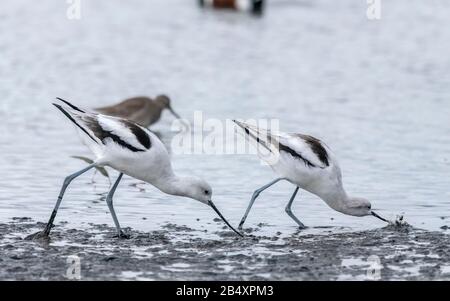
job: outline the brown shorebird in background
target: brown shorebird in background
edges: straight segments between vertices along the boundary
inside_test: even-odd
[[[110,106],[93,109],[102,114],[123,118],[134,122],[146,127],[150,126],[159,120],[164,109],[169,110],[178,120],[181,117],[172,109],[169,96],[164,95],[160,95],[153,99],[146,97],[135,97],[127,99],[117,104]]]

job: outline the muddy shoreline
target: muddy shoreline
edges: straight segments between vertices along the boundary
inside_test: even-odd
[[[44,227],[44,223],[36,222],[29,218],[16,218],[9,222],[0,224],[0,280],[67,280],[68,257],[75,255],[80,258],[80,280],[379,280],[450,280],[450,236],[440,232],[432,232],[409,227],[399,228],[392,226],[369,231],[320,235],[303,235],[299,232],[286,237],[278,233],[274,237],[258,236],[258,229],[248,229],[246,238],[242,239],[227,230],[215,233],[217,238],[202,238],[201,232],[185,226],[166,224],[159,231],[147,232],[125,229],[132,237],[128,239],[118,239],[114,237],[114,229],[108,226],[92,224],[88,230],[73,229],[60,222],[53,230],[50,241],[28,241],[23,238]]]

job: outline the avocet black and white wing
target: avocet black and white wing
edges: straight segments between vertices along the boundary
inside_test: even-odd
[[[245,132],[248,137],[260,145],[271,151],[277,151],[281,154],[290,155],[295,160],[302,163],[311,168],[319,168],[324,169],[330,166],[330,156],[328,148],[325,144],[318,139],[308,135],[298,134],[274,133],[239,121],[235,121]]]
[[[124,119],[98,114],[88,112],[77,107],[64,100],[59,99],[69,107],[62,107],[61,105],[53,104],[64,113],[78,128],[92,140],[92,143],[105,146],[114,145],[122,148],[133,153],[144,152],[150,149],[152,144],[152,141],[148,130],[130,121]]]

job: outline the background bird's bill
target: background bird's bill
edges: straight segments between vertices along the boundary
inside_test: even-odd
[[[179,121],[181,126],[182,126],[182,131],[187,131],[190,127],[190,126],[189,122],[184,119],[182,119],[180,115],[175,112],[172,108],[172,107],[169,106],[168,109],[175,118]]]
[[[240,236],[243,237],[243,235],[231,226],[228,222],[223,216],[220,212],[216,207],[212,201],[209,201],[209,204],[219,216],[227,225],[230,228],[236,233]]]
[[[181,119],[180,115],[175,112],[172,108],[173,107],[168,107],[168,110],[174,115],[176,119]]]

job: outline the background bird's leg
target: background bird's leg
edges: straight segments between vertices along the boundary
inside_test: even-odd
[[[95,177],[97,173],[97,170],[95,169],[91,179],[91,183],[94,184],[95,182]]]
[[[254,202],[261,192],[278,182],[282,180],[284,180],[284,178],[278,178],[254,191],[253,195],[251,199],[248,207],[243,217],[242,218],[238,227],[240,229],[242,229],[242,227],[252,207]]]
[[[43,233],[47,236],[49,235],[55,218],[60,205],[65,192],[70,183],[76,178],[89,170],[94,167],[95,167],[95,162],[87,167],[65,178],[64,182],[57,200],[56,204],[49,220],[47,224]]]
[[[293,213],[291,209],[292,204],[294,200],[299,189],[298,185],[285,208],[286,213],[298,224],[301,229],[307,228],[306,227]]]
[[[106,199],[107,204],[113,219],[115,226],[117,230],[117,234],[119,238],[127,238],[127,234],[126,236],[122,231],[117,217],[113,206],[113,196],[117,188],[117,187],[123,176],[123,173],[120,173],[120,174],[112,187],[109,192]]]

